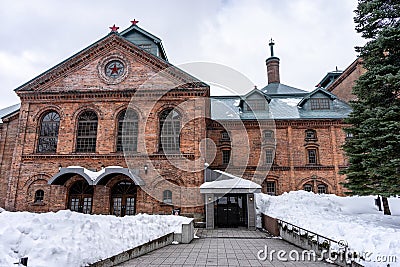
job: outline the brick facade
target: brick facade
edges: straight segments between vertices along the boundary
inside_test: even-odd
[[[24,210],[38,212],[55,211],[68,208],[72,186],[78,181],[85,181],[81,175],[72,175],[50,186],[49,181],[60,172],[61,167],[78,166],[97,172],[108,166],[117,166],[136,170],[139,177],[145,181],[145,186],[136,188],[135,203],[135,213],[169,214],[173,208],[181,208],[183,213],[204,221],[204,208],[203,199],[199,192],[199,187],[204,181],[203,167],[208,159],[201,153],[201,141],[208,137],[216,144],[216,156],[212,161],[211,168],[226,170],[222,163],[222,150],[231,149],[231,162],[227,170],[234,174],[244,170],[242,177],[256,181],[265,187],[267,181],[275,182],[277,195],[287,191],[303,189],[305,184],[325,185],[328,193],[344,194],[340,183],[345,178],[337,173],[346,163],[341,147],[345,137],[341,120],[276,120],[276,155],[270,170],[265,161],[265,151],[271,144],[265,141],[259,126],[250,120],[244,124],[249,139],[247,144],[242,131],[234,121],[222,126],[210,120],[206,120],[211,112],[208,99],[211,88],[153,55],[140,49],[117,34],[112,33],[71,58],[17,89],[17,93],[21,100],[21,107],[17,114],[3,120],[1,127],[0,154],[1,159],[0,180],[0,205],[9,210]],[[180,153],[166,155],[159,151],[160,113],[169,108],[174,108],[181,114]],[[138,132],[137,151],[126,157],[116,149],[118,126],[118,115],[129,107],[138,114]],[[95,153],[76,153],[78,120],[79,115],[88,110],[95,112],[98,119]],[[112,207],[111,189],[120,182],[131,181],[129,177],[120,174],[110,176],[101,184],[93,185],[91,212],[97,214],[110,214]],[[60,118],[56,153],[38,153],[39,133],[43,116],[50,111],[56,111]],[[125,65],[125,76],[115,83],[108,81],[102,72],[108,60],[121,60]],[[307,149],[311,146],[317,149],[317,164],[307,165]],[[305,141],[305,132],[308,128],[317,132],[317,141]],[[163,190],[172,191],[172,203],[163,203]],[[224,128],[229,132],[232,142],[219,139]],[[35,195],[39,189],[44,191],[44,200],[35,202]]]

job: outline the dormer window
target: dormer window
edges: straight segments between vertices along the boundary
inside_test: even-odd
[[[330,102],[331,100],[327,98],[311,98],[311,110],[323,110],[330,109]]]
[[[266,110],[266,100],[264,99],[253,99],[249,100],[246,100],[245,110],[248,111],[259,111]]]

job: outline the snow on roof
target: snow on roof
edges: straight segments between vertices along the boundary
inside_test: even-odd
[[[20,103],[1,109],[0,112],[0,123],[3,123],[2,118],[15,112],[19,110],[20,108]]]
[[[214,172],[221,174],[222,178],[222,179],[218,178],[217,180],[203,183],[200,187],[200,189],[252,189],[256,190],[257,189],[261,189],[260,185],[249,180],[238,177],[229,173],[224,172],[219,170],[214,170]],[[228,177],[228,179],[225,178]]]

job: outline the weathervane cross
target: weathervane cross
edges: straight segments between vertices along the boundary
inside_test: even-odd
[[[274,54],[273,47],[275,44],[273,39],[271,38],[270,42],[269,43],[271,53],[271,57],[274,57]]]
[[[134,20],[130,22],[134,25],[136,25],[139,21],[138,22],[135,18]]]

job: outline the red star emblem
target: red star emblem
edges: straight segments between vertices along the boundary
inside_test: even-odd
[[[111,71],[111,75],[114,74],[118,74],[118,71],[122,68],[118,68],[116,65],[116,63],[114,63],[114,65],[111,69],[110,67]]]
[[[134,20],[130,22],[134,25],[136,25],[139,21],[138,22],[135,18]]]
[[[108,27],[111,29],[111,32],[118,32],[119,27],[115,26],[115,23],[112,27]]]

